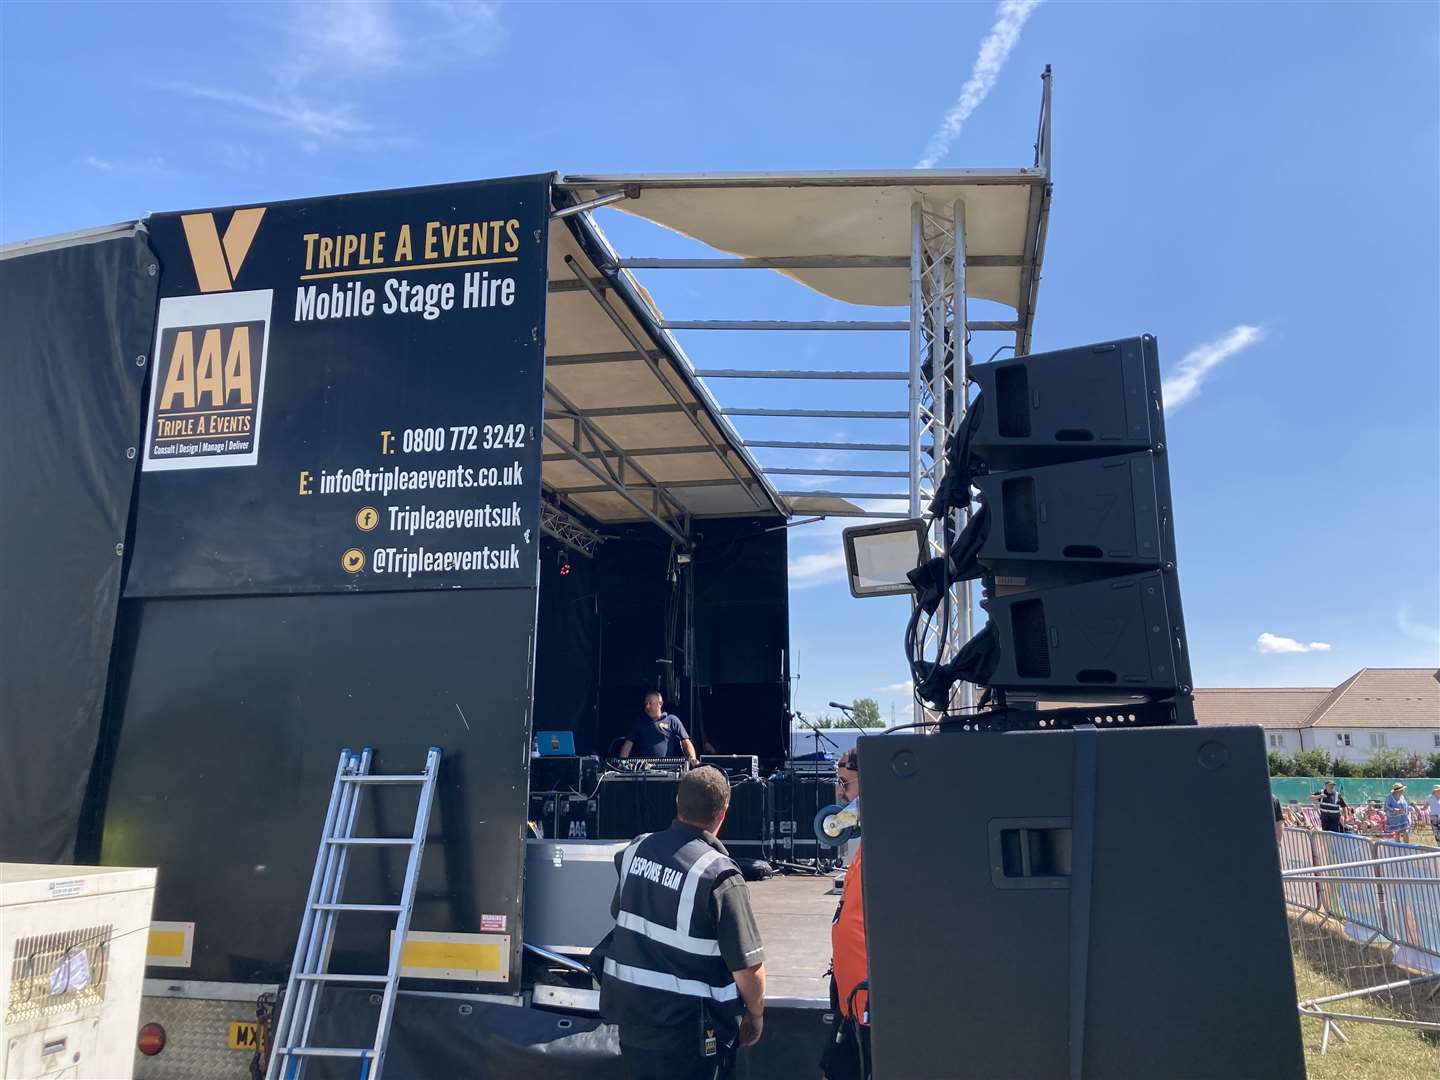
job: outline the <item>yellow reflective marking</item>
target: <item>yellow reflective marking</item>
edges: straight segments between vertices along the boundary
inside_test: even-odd
[[[152,929],[149,934],[147,952],[147,957],[179,958],[184,956],[186,934],[182,931],[158,931]]]
[[[495,972],[501,969],[501,945],[490,943],[427,941],[407,940],[403,952],[402,967],[411,968],[451,969],[468,971]]]

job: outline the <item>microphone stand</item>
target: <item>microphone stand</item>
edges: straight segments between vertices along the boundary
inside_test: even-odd
[[[811,730],[815,748],[814,752],[817,757],[822,753],[820,745],[822,739],[838,751],[840,746],[812,722],[808,721],[799,711],[791,711],[792,718],[799,720],[805,727]],[[817,839],[815,865],[811,867],[796,863],[776,860],[776,865],[796,872],[817,876],[823,872],[820,867],[821,860],[820,847]],[[791,775],[792,807],[796,798],[795,787],[797,779],[792,769]],[[797,828],[804,823],[796,822]]]
[[[832,701],[828,703],[830,707],[838,708],[843,712],[853,728],[863,733],[869,730],[859,723],[853,714],[854,712],[853,707]]]
[[[820,743],[822,739],[838,751],[839,745],[828,736],[823,734],[820,728],[806,719],[800,711],[792,711],[792,718],[797,719],[806,727],[812,731],[815,745],[814,752],[817,756],[821,754]]]

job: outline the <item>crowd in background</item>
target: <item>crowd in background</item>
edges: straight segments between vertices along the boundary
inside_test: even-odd
[[[1309,804],[1292,803],[1281,807],[1285,825],[1316,830],[1341,831],[1404,841],[1419,840],[1426,833],[1440,846],[1440,784],[1436,784],[1425,801],[1413,801],[1407,797],[1405,784],[1397,782],[1384,800],[1373,799],[1352,808],[1337,791],[1333,781],[1328,781],[1320,792],[1312,793]]]

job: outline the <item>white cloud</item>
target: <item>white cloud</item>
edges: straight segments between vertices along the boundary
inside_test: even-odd
[[[1396,624],[1399,630],[1406,636],[1420,643],[1432,646],[1440,646],[1440,627],[1416,622],[1412,619],[1408,605],[1400,608],[1396,615]]]
[[[503,4],[484,0],[427,0],[420,6],[434,15],[436,23],[430,40],[444,43],[474,56],[488,56],[497,52],[506,35],[502,20]]]
[[[408,68],[420,70],[488,56],[498,51],[505,38],[501,4],[479,0],[425,0],[401,3],[390,0],[370,0],[361,4],[348,0],[314,0],[283,9],[283,16],[262,10],[259,16],[270,29],[277,44],[272,62],[275,76],[282,84],[293,86],[319,75],[330,81],[337,76],[365,76]]]
[[[260,151],[241,143],[225,142],[217,145],[214,149],[215,160],[229,172],[250,172],[263,168],[266,164],[266,155]]]
[[[913,681],[907,680],[902,682],[890,684],[877,688],[873,691],[880,694],[913,694]]]
[[[94,154],[88,154],[80,159],[80,163],[92,169],[109,174],[148,177],[170,174],[174,171],[163,156],[153,155],[142,158],[125,159],[113,158],[103,158]]]
[[[803,588],[821,584],[829,580],[840,577],[845,565],[844,551],[805,554],[792,556],[788,561],[789,581],[791,588]]]
[[[277,78],[292,85],[303,81],[322,67],[338,74],[364,74],[392,69],[400,65],[404,52],[404,38],[395,21],[392,5],[384,2],[358,3],[330,0],[326,2],[308,2],[285,8],[282,17],[269,20],[281,45],[275,59]]]
[[[1259,635],[1256,644],[1259,652],[1263,654],[1287,654],[1331,651],[1333,645],[1323,642],[1315,642],[1305,643],[1295,639],[1266,632]]]
[[[246,12],[259,26],[265,45],[262,78],[250,80],[244,91],[181,80],[165,84],[165,88],[226,107],[236,120],[295,141],[308,152],[338,145],[359,149],[393,148],[409,142],[367,119],[346,95],[350,89],[373,90],[381,75],[408,72],[428,74],[446,67],[471,63],[494,54],[505,38],[500,5],[472,0],[429,0],[414,2],[328,0],[275,7],[256,5]]]
[[[1003,0],[996,7],[996,20],[982,43],[970,76],[962,88],[958,99],[948,112],[927,145],[916,168],[933,168],[946,155],[965,122],[986,98],[994,85],[1027,20],[1041,0]]]
[[[324,108],[312,106],[297,96],[261,96],[192,84],[171,84],[169,88],[199,99],[230,107],[234,112],[267,121],[272,128],[298,138],[307,149],[317,149],[318,145],[371,136],[375,129],[371,124],[355,116],[353,106],[341,105]]]
[[[1261,327],[1241,324],[1235,327],[1216,340],[1200,345],[1186,354],[1168,377],[1164,379],[1162,391],[1165,410],[1172,412],[1195,396],[1210,373],[1222,363],[1237,353],[1263,339],[1265,332]]]

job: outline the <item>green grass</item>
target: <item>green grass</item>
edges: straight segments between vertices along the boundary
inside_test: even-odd
[[[1320,1050],[1323,1021],[1301,1017],[1308,1080],[1408,1080],[1440,1076],[1440,1039],[1416,1031],[1379,1024],[1340,1021],[1349,1043],[1342,1042],[1332,1031],[1328,1052],[1322,1056]],[[1299,999],[1306,1000],[1346,991],[1347,987],[1317,970],[1298,956],[1294,960]],[[1393,1017],[1397,1015],[1364,998],[1332,1004],[1336,1011]]]

